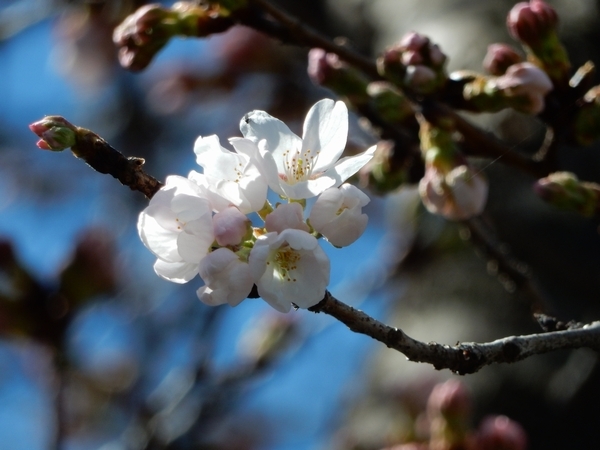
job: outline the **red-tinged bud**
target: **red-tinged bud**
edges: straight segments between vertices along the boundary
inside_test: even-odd
[[[547,36],[555,31],[558,21],[558,16],[555,10],[547,4],[541,0],[531,0],[530,3],[517,3],[510,11],[507,18],[507,26],[512,36],[516,39],[530,46],[534,47]]]
[[[230,11],[216,5],[204,7],[190,2],[177,2],[169,9],[163,7],[159,4],[144,5],[115,28],[113,35],[113,41],[119,49],[119,60],[122,66],[133,71],[141,70],[148,66],[154,57],[173,36],[196,37],[202,37],[224,31],[233,25],[233,21],[229,17]]]
[[[577,177],[573,174],[568,172],[557,172],[537,181],[534,186],[534,190],[538,196],[549,203],[562,209],[578,212],[584,216],[590,216],[600,212],[600,184],[579,181]]]
[[[309,51],[307,72],[313,83],[331,89],[339,95],[346,97],[355,105],[365,104],[369,99],[366,93],[368,80],[361,72],[353,68],[339,59],[338,54],[330,53],[318,48],[314,48]]]
[[[428,399],[427,410],[430,417],[436,416],[440,415],[444,417],[462,416],[467,417],[471,411],[471,397],[469,392],[463,383],[455,379],[451,379],[443,383],[436,385],[433,389]]]
[[[504,74],[510,66],[522,62],[523,58],[517,53],[517,51],[507,44],[496,43],[488,46],[487,52],[484,58],[483,65],[484,69],[489,73],[493,75],[499,76]]]
[[[505,416],[491,416],[483,420],[478,431],[476,438],[476,448],[479,450],[526,450],[527,446],[527,437],[525,432],[521,425]]]
[[[444,84],[447,78],[443,68],[447,58],[436,44],[431,43],[430,39],[413,31],[403,37],[398,44],[388,47],[377,61],[378,72],[401,88],[406,87],[418,93],[425,94],[433,92]]]
[[[59,116],[47,116],[41,120],[29,125],[30,130],[41,138],[36,144],[39,148],[46,150],[61,151],[72,146],[76,143],[77,133],[77,128],[65,119]]]

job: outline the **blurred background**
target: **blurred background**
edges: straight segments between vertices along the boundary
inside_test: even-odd
[[[290,48],[241,26],[209,39],[172,40],[145,71],[132,75],[118,65],[111,30],[144,1],[3,0],[0,4],[0,442],[0,450],[269,449],[378,449],[425,437],[423,416],[432,386],[449,379],[460,379],[469,393],[468,427],[474,431],[488,414],[507,415],[526,430],[530,449],[595,449],[600,418],[600,373],[596,353],[585,349],[538,356],[513,365],[491,366],[465,378],[408,361],[403,356],[327,317],[300,310],[281,316],[257,298],[235,307],[208,308],[197,300],[198,277],[184,286],[159,279],[152,270],[154,259],[137,237],[136,221],[147,200],[70,155],[39,150],[27,125],[47,115],[62,115],[75,124],[93,130],[126,155],[146,158],[146,171],[159,179],[196,169],[192,143],[200,135],[239,136],[238,122],[248,110],[264,109],[300,133],[304,115],[315,101],[334,94],[312,84],[306,73],[306,49]],[[332,261],[331,290],[336,297],[421,340],[453,344],[459,341],[484,341],[541,331],[532,318],[532,298],[496,268],[462,227],[424,212],[412,185],[383,196],[370,194],[369,225],[364,237],[346,249],[323,246]],[[535,285],[544,297],[544,310],[564,320],[591,321],[600,318],[600,241],[597,218],[587,219],[546,206],[530,190],[533,179],[499,163],[479,162],[490,182],[490,199],[483,218],[502,245],[529,268]],[[275,2],[330,37],[345,36],[358,51],[372,56],[412,29],[427,35],[449,56],[449,70],[480,68],[488,44],[511,41],[503,23],[513,1],[479,2],[472,0],[344,0]],[[597,0],[552,0],[561,20],[560,32],[575,68],[589,59],[598,63],[599,21]],[[543,139],[543,125],[518,113],[504,112],[472,119],[522,152],[533,154]],[[584,180],[600,182],[599,147],[560,149],[561,164]],[[362,149],[378,141],[351,118],[350,148]]]

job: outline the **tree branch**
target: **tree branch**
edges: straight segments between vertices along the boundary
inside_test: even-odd
[[[325,298],[318,304],[308,309],[316,313],[322,312],[336,318],[355,332],[367,335],[402,353],[411,361],[432,364],[437,370],[448,369],[461,375],[478,372],[484,366],[496,363],[513,363],[527,358],[531,356],[559,350],[588,347],[600,352],[600,320],[579,328],[521,336],[512,336],[485,343],[462,343],[455,346],[444,345],[432,342],[426,343],[418,341],[408,336],[400,329],[388,326],[369,316],[363,312],[341,302],[327,292]]]

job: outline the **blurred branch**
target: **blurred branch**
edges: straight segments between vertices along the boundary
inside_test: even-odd
[[[444,345],[433,342],[426,343],[415,340],[404,333],[401,329],[388,326],[367,315],[363,312],[341,302],[327,292],[325,298],[318,304],[308,309],[315,313],[323,312],[339,320],[355,332],[367,335],[402,353],[411,361],[432,364],[437,370],[448,369],[459,374],[475,373],[485,366],[497,363],[513,363],[527,358],[531,356],[561,350],[588,347],[600,352],[600,320],[579,328],[521,336],[512,336],[485,343],[462,343],[455,346]]]

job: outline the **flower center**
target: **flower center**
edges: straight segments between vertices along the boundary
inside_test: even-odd
[[[319,153],[311,154],[312,152],[309,148],[303,152],[297,150],[294,152],[288,150],[283,153],[285,174],[282,176],[286,182],[291,185],[310,179]]]
[[[296,278],[292,278],[291,271],[297,270],[297,262],[301,259],[301,255],[290,247],[284,247],[279,249],[278,249],[272,259],[277,268],[275,272],[279,274],[280,279],[294,282],[297,281]]]

